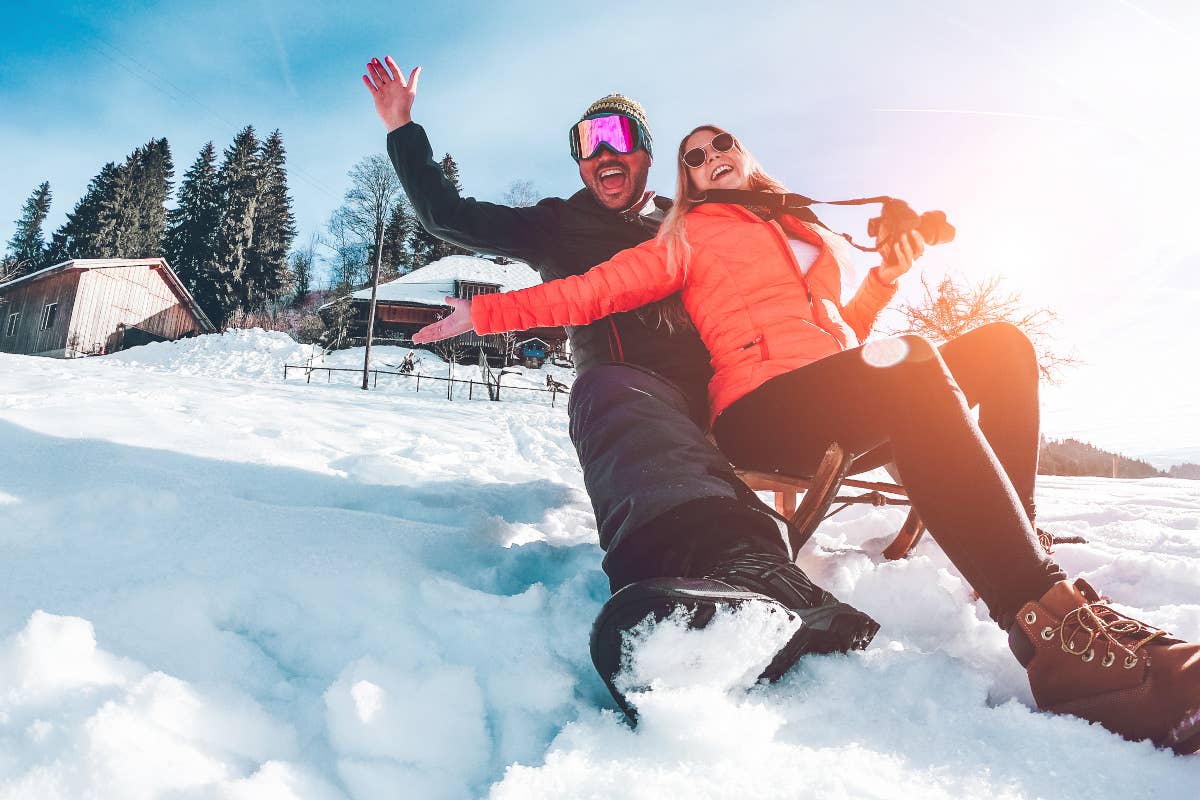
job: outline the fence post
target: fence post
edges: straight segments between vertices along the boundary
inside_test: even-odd
[[[420,382],[420,378],[421,376],[419,372],[416,377],[416,392],[420,393],[419,392]]]
[[[468,400],[473,399],[473,379],[469,381],[469,391]]]
[[[378,370],[373,370],[374,375],[373,380],[373,387],[377,389],[378,377]]]

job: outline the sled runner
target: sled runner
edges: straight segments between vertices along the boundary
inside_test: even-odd
[[[813,476],[800,476],[741,469],[736,470],[739,477],[754,491],[774,491],[776,511],[790,520],[796,532],[793,550],[798,554],[823,521],[854,504],[869,504],[877,507],[889,505],[910,505],[906,489],[898,483],[866,481],[850,477],[884,466],[895,476],[884,449],[880,448],[857,456],[847,453],[837,442],[830,444]],[[908,555],[924,534],[925,528],[915,510],[910,511],[898,534],[884,551],[884,556],[890,560],[901,559]],[[863,490],[857,494],[838,494],[844,488]],[[840,505],[832,511],[828,510],[836,503]],[[804,496],[797,502],[798,495],[802,492]]]

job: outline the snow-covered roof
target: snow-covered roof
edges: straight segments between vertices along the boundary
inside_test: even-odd
[[[453,254],[394,280],[379,284],[377,298],[379,302],[399,302],[433,306],[445,306],[445,296],[453,296],[455,280],[498,285],[502,291],[525,288],[541,283],[539,274],[525,263],[500,264],[481,258]],[[353,293],[352,298],[369,300],[372,292],[369,287]]]

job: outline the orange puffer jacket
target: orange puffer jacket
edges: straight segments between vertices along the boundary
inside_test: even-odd
[[[841,268],[823,238],[799,221],[785,215],[783,224],[764,221],[740,205],[704,204],[689,212],[685,223],[693,254],[685,275],[668,263],[666,245],[656,239],[620,253],[585,273],[510,293],[475,295],[470,306],[474,328],[481,334],[548,326],[585,324],[616,312],[628,311],[682,290],[682,301],[709,350],[715,373],[709,385],[710,423],[733,402],[775,377],[859,344],[866,337],[879,313],[895,295],[896,286],[883,284],[873,268],[850,302],[841,306]],[[805,277],[783,230],[822,248]]]

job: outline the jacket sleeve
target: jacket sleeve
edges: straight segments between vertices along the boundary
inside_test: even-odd
[[[878,316],[894,297],[898,290],[898,284],[885,284],[879,277],[877,268],[872,268],[849,303],[843,308],[842,317],[854,331],[860,342],[867,339]]]
[[[411,122],[387,133],[388,155],[420,223],[431,235],[473,251],[505,256],[527,262],[538,261],[544,245],[550,238],[549,230],[553,229],[556,213],[553,200],[545,200],[533,207],[515,208],[462,197],[434,159],[427,135],[421,125]]]
[[[517,291],[478,295],[472,299],[471,310],[473,325],[477,333],[485,334],[547,326],[583,325],[617,312],[630,311],[648,303],[662,299],[680,290],[683,284],[682,271],[668,266],[665,245],[653,239],[624,251],[580,275],[567,277]]]

